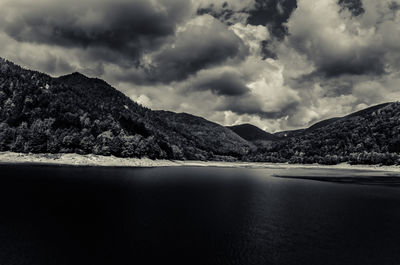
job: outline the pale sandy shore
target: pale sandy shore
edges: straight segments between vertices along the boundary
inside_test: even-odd
[[[240,162],[196,161],[157,160],[153,160],[148,158],[120,158],[112,156],[87,155],[69,154],[31,154],[8,152],[0,152],[0,164],[35,164],[54,165],[77,166],[95,166],[118,167],[164,167],[181,166],[210,167],[226,167],[249,168],[311,168],[339,169],[362,170],[377,171],[400,172],[400,166],[388,166],[366,165],[351,165],[343,163],[341,164],[329,166],[316,164],[307,165],[299,164],[277,163]]]

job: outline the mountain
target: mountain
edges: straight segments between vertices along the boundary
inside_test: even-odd
[[[280,139],[281,138],[277,136],[267,132],[253,125],[249,124],[242,124],[240,125],[230,126],[226,128],[228,128],[244,139],[248,141],[254,142],[255,141],[276,141]]]
[[[400,102],[390,102],[367,108],[340,118],[331,119],[318,123],[307,129],[300,131],[299,134],[260,148],[256,151],[250,153],[247,157],[248,160],[253,161],[287,162],[296,163],[309,163],[336,164],[342,162],[347,162],[359,164],[400,164]]]
[[[227,128],[199,117],[184,113],[177,113],[166,111],[153,111],[136,103],[101,79],[87,77],[79,73],[75,73],[55,78],[39,72],[24,69],[4,59],[0,59],[0,151],[43,153],[67,153],[113,155],[121,157],[148,157],[153,159],[208,160],[232,161],[236,160],[274,162],[334,164],[344,162],[363,164],[400,164],[400,102],[391,102],[373,106],[345,116],[321,121],[306,129],[283,132],[272,135],[250,124],[246,124]]]
[[[324,127],[333,123],[340,120],[343,121],[350,118],[370,114],[379,109],[391,104],[391,102],[387,103],[379,104],[378,105],[372,106],[367,108],[350,114],[343,117],[336,117],[320,121],[305,129],[299,129],[295,130],[285,131],[274,133],[276,136],[284,138],[296,137],[299,136],[304,135],[313,131],[320,128]]]
[[[146,156],[151,158],[217,160],[232,160],[239,159],[251,149],[253,145],[226,128],[217,124],[189,114],[158,111],[153,111],[136,103],[101,79],[87,77],[79,73],[75,73],[55,78],[39,72],[24,69],[4,59],[0,59],[0,151],[6,151],[42,153],[69,153],[111,155],[123,157],[139,157]]]

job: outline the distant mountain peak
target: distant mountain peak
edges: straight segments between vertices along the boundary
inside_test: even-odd
[[[59,79],[64,80],[75,80],[79,81],[86,80],[90,79],[90,78],[81,73],[76,71],[76,72],[58,77]]]
[[[71,84],[90,85],[95,85],[93,84],[101,85],[104,87],[112,88],[114,90],[110,84],[103,80],[102,79],[89,77],[79,72],[73,72],[73,73],[65,75],[58,77],[58,80]]]
[[[242,124],[233,126],[230,126],[226,127],[230,129],[233,131],[241,137],[246,140],[251,141],[255,141],[259,140],[264,141],[275,141],[280,139],[276,136],[261,129],[254,125],[248,123],[244,123],[246,124]]]
[[[74,76],[78,76],[88,78],[88,77],[81,73],[77,71],[74,72],[69,75]]]

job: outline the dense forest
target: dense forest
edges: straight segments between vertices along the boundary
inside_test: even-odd
[[[348,162],[352,164],[382,164],[387,165],[400,164],[400,103],[397,102],[383,104],[357,112],[341,118],[330,119],[304,130],[297,130],[293,133],[288,132],[276,134],[282,136],[281,140],[267,143],[260,145],[258,149],[248,154],[246,159],[250,161],[282,162],[297,163],[308,163],[335,164],[344,162]]]
[[[230,129],[191,114],[162,111],[153,111],[138,104],[102,80],[88,77],[77,73],[55,78],[39,72],[24,69],[4,59],[0,59],[0,151],[9,151],[29,153],[68,153],[110,155],[121,157],[147,157],[155,159],[246,161],[335,164],[345,162],[356,164],[400,164],[400,103],[396,102],[378,105],[340,118],[334,118],[320,122],[306,129],[269,134],[252,125],[236,126]]]
[[[141,157],[146,156],[150,158],[212,160],[235,160],[248,153],[252,145],[225,127],[188,114],[178,114],[171,112],[152,111],[134,102],[102,80],[94,78],[89,78],[79,73],[75,73],[57,78],[53,78],[45,74],[24,69],[8,61],[0,59],[0,151],[5,151],[41,153],[68,153],[110,155],[122,157]]]

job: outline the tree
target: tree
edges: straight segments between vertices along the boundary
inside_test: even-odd
[[[47,142],[48,138],[51,134],[51,127],[54,122],[54,119],[49,118],[44,120],[38,119],[34,121],[29,130],[30,132],[29,137],[27,140],[25,148],[31,152],[36,153],[46,152],[47,150]]]
[[[13,142],[13,138],[14,138],[12,127],[11,129],[8,124],[4,122],[1,122],[0,125],[0,151],[6,151],[9,149],[9,145]]]
[[[111,148],[110,148],[112,140],[113,140],[114,136],[112,132],[108,130],[109,131],[106,131],[97,136],[96,141],[96,143],[93,150],[95,153],[96,154],[108,156],[111,155]]]
[[[84,136],[81,140],[79,144],[80,149],[85,153],[92,153],[95,141],[95,137],[94,139],[93,135],[88,135],[90,136]]]

